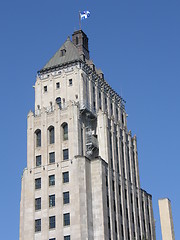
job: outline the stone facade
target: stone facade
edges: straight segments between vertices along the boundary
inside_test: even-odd
[[[89,58],[88,39],[81,29],[73,34],[73,43],[68,39],[43,69],[38,72],[35,87],[35,111],[28,114],[27,139],[27,168],[23,171],[20,210],[20,240],[46,240],[50,239],[63,240],[98,240],[102,239],[107,240],[130,240],[147,238],[149,240],[155,240],[155,231],[151,196],[140,188],[137,147],[136,136],[131,136],[131,132],[127,129],[125,102],[109,85],[104,79],[103,73],[97,69]],[[53,194],[55,201],[53,205],[51,201]],[[54,177],[54,184],[50,183]]]
[[[158,203],[159,203],[160,220],[161,224],[162,240],[175,240],[174,229],[172,216],[171,203],[169,199],[165,198],[163,199],[159,199]]]

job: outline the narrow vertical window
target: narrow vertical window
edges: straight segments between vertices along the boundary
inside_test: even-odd
[[[44,92],[47,92],[47,86],[44,86]]]
[[[50,175],[49,178],[49,186],[54,186],[55,184],[55,175]]]
[[[60,83],[58,81],[56,84],[56,89],[59,89],[60,87]]]
[[[51,229],[56,227],[55,216],[51,216],[50,218],[49,216],[49,229]]]
[[[66,140],[68,140],[68,124],[67,123],[63,123],[62,125],[63,133],[63,138],[64,142]]]
[[[55,194],[51,195],[49,197],[49,207],[54,207],[55,205]]]
[[[95,111],[96,110],[96,106],[95,95],[95,87],[93,85],[93,110]]]
[[[54,144],[55,141],[53,140],[55,139],[54,136],[54,127],[52,126],[50,126],[48,130],[49,130],[49,144]]]
[[[63,172],[62,176],[63,174],[62,178],[63,176],[63,183],[68,183],[69,181],[69,172]]]
[[[36,167],[41,166],[41,155],[37,155],[39,156],[36,156]]]
[[[110,107],[111,107],[110,111],[111,109],[111,115],[113,115],[113,104],[111,103]]]
[[[72,86],[72,79],[69,79],[69,86]]]
[[[41,198],[36,198],[35,201],[35,210],[38,211],[36,210],[41,210]]]
[[[49,152],[49,163],[55,163],[55,152],[51,152],[50,154]]]
[[[78,42],[78,37],[76,37],[76,45],[78,45],[79,41]]]
[[[69,192],[64,192],[63,195],[63,204],[68,204],[70,202],[69,197]]]
[[[41,189],[41,178],[37,178],[36,180],[35,178],[35,189],[38,190],[36,189]]]
[[[63,160],[68,160],[69,158],[69,150],[68,149],[64,149],[63,152]]]
[[[36,147],[41,147],[41,130],[39,129],[38,130],[37,129],[35,133],[36,135]]]
[[[99,109],[101,109],[101,92],[99,92]]]
[[[103,110],[107,111],[107,98],[105,98],[105,109]]]
[[[41,231],[41,219],[36,219],[35,222],[35,232],[37,232]]]
[[[64,220],[63,223],[64,221],[64,226],[66,226],[70,225],[70,213],[66,213],[64,214],[63,215]]]

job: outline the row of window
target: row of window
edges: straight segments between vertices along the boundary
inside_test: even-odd
[[[68,183],[69,181],[69,172],[63,172],[62,175],[62,182],[64,183]],[[38,190],[36,189],[41,189],[41,178],[36,178],[35,181],[35,189]],[[49,186],[54,186],[55,184],[55,175],[50,175],[49,178]]]
[[[67,204],[70,203],[70,198],[69,191],[65,192],[63,192],[63,204]],[[51,194],[53,195],[49,195],[49,207],[52,208],[50,207],[55,207],[55,194]],[[41,210],[41,197],[37,198],[35,200],[35,209],[36,211]]]
[[[56,216],[50,216],[49,219],[49,229],[53,229],[56,228]],[[69,226],[70,224],[70,213],[66,213],[64,214],[63,215],[63,225],[65,226]],[[41,219],[36,219],[35,222],[35,232],[40,232],[41,230]]]
[[[53,126],[50,126],[48,129],[49,141],[48,139],[49,144],[54,144],[55,142],[55,131]],[[36,147],[41,147],[41,131],[42,130],[38,129],[35,131],[36,139]],[[68,140],[68,125],[67,123],[63,123],[62,126],[63,136],[63,140],[65,140],[63,141]]]
[[[56,85],[56,89],[60,89],[60,82],[57,82]],[[72,79],[69,79],[69,86],[72,86],[73,84]],[[48,85],[44,86],[44,92],[47,92],[48,90],[47,86]]]
[[[63,149],[63,160],[68,160],[69,158],[69,149]],[[55,163],[55,152],[50,152],[49,155],[49,163],[52,164],[50,163]],[[37,167],[41,166],[42,162],[42,158],[41,155],[37,155],[39,156],[36,156],[36,167]]]

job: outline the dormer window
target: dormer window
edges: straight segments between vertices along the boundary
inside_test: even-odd
[[[61,56],[65,56],[66,51],[67,50],[63,49],[61,51]]]

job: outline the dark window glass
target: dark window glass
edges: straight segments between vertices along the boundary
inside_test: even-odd
[[[65,48],[64,50],[63,48],[61,51],[61,56],[65,56],[66,52]]]
[[[63,126],[63,140],[68,140],[68,125],[66,122]]]
[[[41,198],[36,198],[35,201],[35,210],[40,210],[41,208]]]
[[[107,109],[107,98],[105,98],[105,112]]]
[[[37,130],[36,133],[36,147],[41,147],[41,130]]]
[[[55,161],[55,152],[51,152],[50,154],[49,152],[49,163],[54,163]]]
[[[111,115],[113,115],[113,107],[112,102],[110,106],[111,106]]]
[[[58,81],[56,84],[56,89],[59,89],[60,87],[60,83]]]
[[[64,236],[64,240],[70,240],[70,235],[66,235],[68,236]]]
[[[78,45],[78,37],[76,37],[76,45]]]
[[[99,92],[99,107],[101,110],[101,92]]]
[[[69,192],[64,192],[63,195],[63,202],[64,204],[68,204],[70,202],[69,199]]]
[[[50,218],[49,216],[49,229],[55,228],[56,226],[55,220],[55,216],[51,216]]]
[[[124,119],[123,114],[121,114],[122,124],[124,124]]]
[[[55,194],[51,195],[49,197],[49,207],[54,207],[55,205]]]
[[[65,213],[67,214],[63,214],[64,220],[64,226],[66,226],[70,225],[70,213]]]
[[[49,130],[49,143],[52,144],[54,143],[54,127],[50,127]]]
[[[63,175],[63,183],[65,183],[69,182],[69,172],[64,172]]]
[[[64,149],[63,152],[63,160],[65,160],[69,159],[69,153],[68,149]]]
[[[69,86],[72,86],[72,79],[69,79]]]
[[[55,184],[55,175],[50,175],[49,178],[49,186],[54,186]]]
[[[36,156],[36,166],[41,166],[41,155],[37,155],[39,156]]]
[[[118,121],[118,109],[116,107],[116,118]]]
[[[41,189],[41,178],[37,178],[36,180],[35,178],[35,189]]]
[[[44,86],[44,92],[47,92],[47,86]]]
[[[52,239],[48,239],[51,240],[56,240],[56,238],[50,238]]]
[[[35,232],[37,232],[41,231],[41,219],[36,219],[35,222]]]

